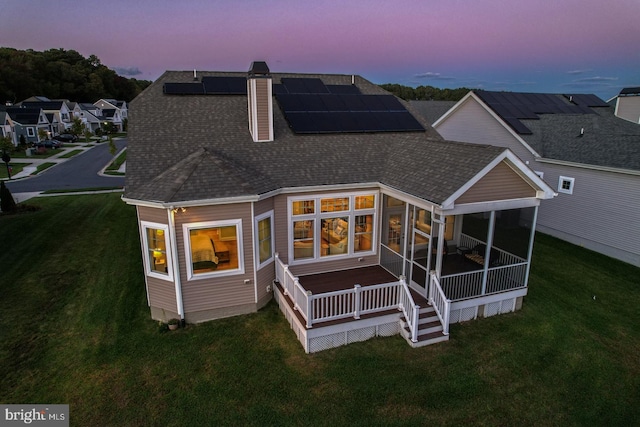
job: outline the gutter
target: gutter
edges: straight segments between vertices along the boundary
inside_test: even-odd
[[[600,171],[607,172],[617,173],[631,175],[640,176],[640,170],[625,169],[621,168],[602,166],[580,163],[552,159],[546,158],[539,158],[534,160],[541,163],[542,163],[573,167]]]

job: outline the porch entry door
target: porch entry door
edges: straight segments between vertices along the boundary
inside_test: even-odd
[[[384,238],[383,240],[390,249],[401,255],[404,255],[404,246],[405,248],[404,239],[405,239],[404,232],[404,209],[401,211],[387,211],[384,216],[383,231]]]

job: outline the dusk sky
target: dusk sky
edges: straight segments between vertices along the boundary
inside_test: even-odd
[[[265,60],[273,72],[305,72],[358,74],[376,83],[397,83],[411,86],[428,85],[443,88],[465,87],[492,90],[567,93],[595,93],[605,100],[614,96],[624,87],[640,85],[640,0],[384,0],[172,0],[120,0],[102,1],[0,0],[0,46],[41,51],[53,48],[73,49],[85,56],[96,54],[103,64],[127,77],[154,80],[167,70],[246,71],[254,60]]]

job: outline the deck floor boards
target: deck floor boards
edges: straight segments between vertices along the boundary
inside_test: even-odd
[[[299,282],[305,290],[309,290],[314,294],[326,293],[341,290],[351,289],[357,284],[363,287],[379,284],[389,283],[399,281],[396,277],[380,266],[376,265],[352,269],[299,276]]]

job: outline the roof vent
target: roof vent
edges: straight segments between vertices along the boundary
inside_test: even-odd
[[[195,68],[193,71],[193,80],[196,81],[197,81],[198,77],[197,79],[197,73]]]

